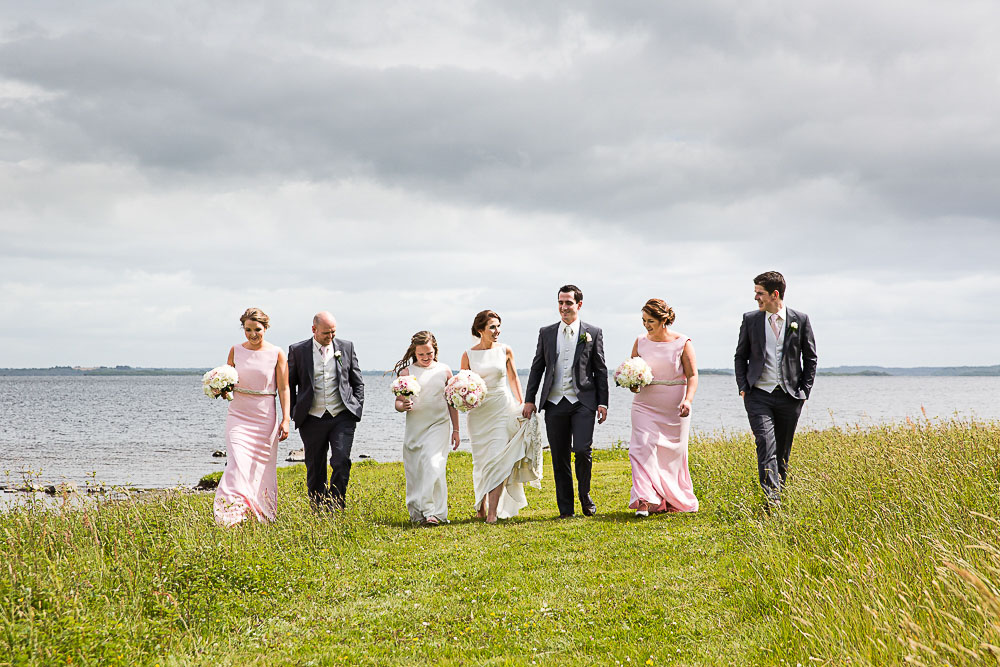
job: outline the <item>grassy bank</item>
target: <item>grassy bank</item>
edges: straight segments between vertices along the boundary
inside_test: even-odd
[[[28,508],[0,516],[0,664],[422,664],[655,664],[993,663],[1000,659],[1000,424],[923,424],[858,431],[833,430],[799,435],[793,457],[795,477],[781,510],[769,516],[758,495],[752,444],[748,436],[692,441],[691,471],[702,506],[700,513],[636,519],[626,508],[630,481],[627,451],[597,453],[593,488],[599,516],[558,522],[551,479],[529,494],[529,509],[495,528],[471,520],[471,458],[459,453],[448,462],[452,525],[431,529],[411,528],[405,512],[401,464],[354,464],[348,510],[333,517],[313,515],[304,501],[304,469],[280,468],[280,516],[275,525],[220,529],[211,520],[210,495],[165,494],[146,500],[64,512]]]

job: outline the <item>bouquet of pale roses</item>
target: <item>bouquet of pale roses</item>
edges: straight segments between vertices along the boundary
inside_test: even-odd
[[[415,377],[411,375],[401,375],[394,380],[391,386],[392,393],[397,396],[411,399],[417,396],[421,390],[421,386]]]
[[[215,368],[207,372],[203,376],[203,390],[206,396],[213,398],[217,398],[221,397],[232,402],[234,388],[238,381],[238,373],[234,367],[228,365],[224,365]]]
[[[445,388],[445,398],[449,405],[460,411],[465,412],[479,406],[482,402],[487,392],[487,386],[481,377],[470,370],[461,370],[449,380]]]
[[[647,362],[640,357],[633,357],[623,362],[616,370],[614,374],[614,378],[617,385],[628,389],[637,388],[641,388],[650,384],[653,380],[653,375],[650,367]]]

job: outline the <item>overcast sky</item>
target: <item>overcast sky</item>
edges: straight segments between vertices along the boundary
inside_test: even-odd
[[[583,319],[603,328],[609,365],[628,356],[646,298],[663,297],[677,310],[676,329],[693,338],[702,367],[730,367],[742,312],[754,309],[752,277],[763,270],[780,269],[789,282],[785,303],[812,316],[822,365],[980,365],[1000,363],[1000,8],[996,1],[606,2],[102,2],[4,1],[0,18],[0,366],[108,365],[209,367],[224,362],[229,345],[242,340],[238,317],[247,306],[261,306],[273,319],[268,339],[283,346],[308,337],[313,312],[325,308],[337,315],[340,336],[354,341],[363,369],[390,368],[417,329],[436,332],[445,362],[457,366],[475,312],[493,307],[521,368],[529,365],[539,326],[556,321],[556,288],[570,281],[584,289]]]

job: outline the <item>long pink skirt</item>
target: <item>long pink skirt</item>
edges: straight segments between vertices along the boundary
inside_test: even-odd
[[[670,511],[693,512],[698,510],[698,501],[694,493],[688,466],[688,439],[691,417],[680,418],[679,407],[687,388],[682,385],[649,385],[634,396],[631,415],[632,429],[629,450],[633,481],[629,508],[638,509],[644,501],[652,512]]]
[[[272,521],[276,518],[277,496],[277,482],[276,478],[278,422],[274,396],[259,396],[236,393],[229,407],[226,423],[227,464],[214,497],[214,512],[217,523],[233,526],[252,514],[258,521]]]

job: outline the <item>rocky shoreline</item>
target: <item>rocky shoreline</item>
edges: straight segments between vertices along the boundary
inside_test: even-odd
[[[195,492],[213,490],[217,485],[217,475],[208,474],[192,487],[146,487],[112,486],[104,484],[89,484],[83,488],[72,482],[67,481],[56,484],[32,482],[26,482],[18,485],[0,484],[0,494],[40,494],[52,497],[83,496],[124,496],[162,492],[166,490],[181,490]],[[288,450],[284,462],[297,463],[304,463],[304,449]],[[211,454],[215,458],[226,458],[226,452],[217,450]],[[363,454],[360,458],[369,458]]]
[[[217,486],[221,472],[206,474],[192,487],[179,486],[171,487],[133,487],[126,485],[120,486],[108,485],[103,483],[89,484],[82,488],[73,482],[65,481],[57,484],[32,482],[26,482],[18,485],[0,484],[0,494],[44,495],[53,498],[61,497],[65,498],[90,496],[95,497],[127,498],[135,495],[171,491],[202,492],[214,490]],[[289,450],[283,462],[296,463],[304,463],[304,449]],[[227,458],[226,452],[217,450],[211,455],[215,458]],[[371,457],[363,454],[357,457],[363,460]],[[4,503],[0,502],[0,508]]]

